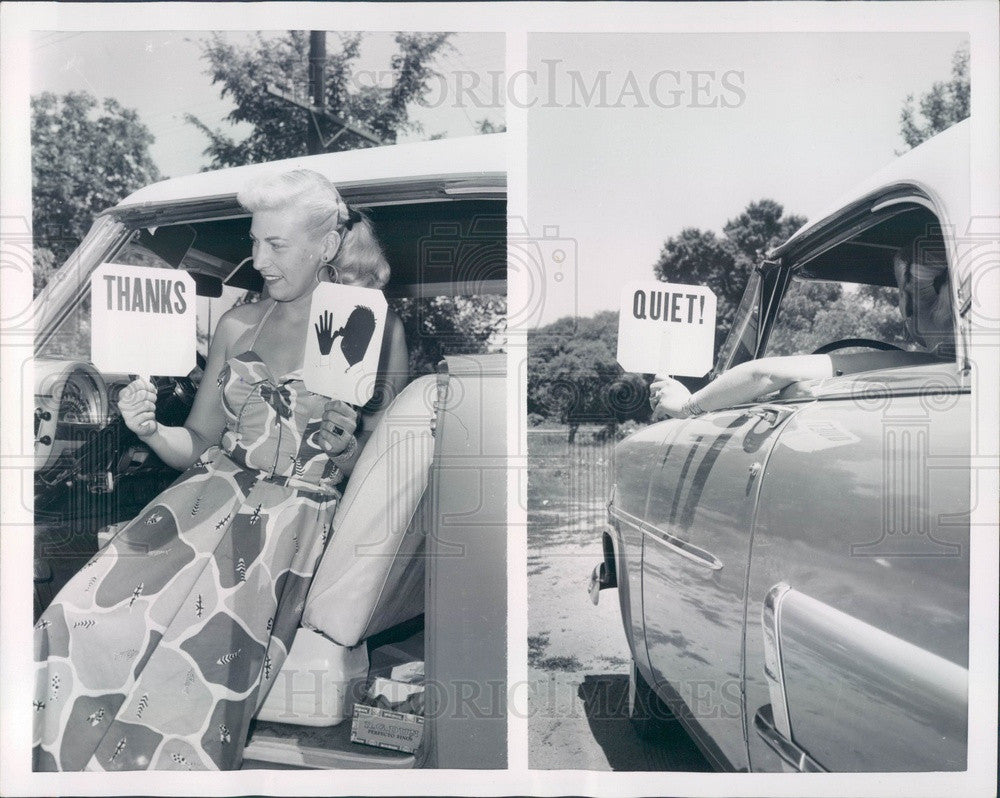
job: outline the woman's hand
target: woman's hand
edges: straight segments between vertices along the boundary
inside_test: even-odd
[[[669,376],[665,377],[657,376],[650,387],[650,403],[653,409],[653,420],[659,420],[667,416],[678,418],[684,417],[688,414],[682,409],[691,397],[691,393],[683,384]]]
[[[146,379],[138,378],[125,387],[119,396],[118,407],[126,426],[142,440],[153,435],[158,430],[158,424],[155,418],[155,410],[157,394],[155,386]]]
[[[344,453],[352,443],[357,425],[358,413],[353,407],[343,401],[331,400],[325,404],[320,430],[317,435],[317,441],[329,457],[336,457]]]

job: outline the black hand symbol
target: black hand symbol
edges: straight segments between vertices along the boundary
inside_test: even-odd
[[[343,330],[339,330],[335,333],[331,333],[333,317],[329,311],[325,311],[314,326],[321,356],[328,356],[332,348],[334,340],[339,336],[343,334]]]

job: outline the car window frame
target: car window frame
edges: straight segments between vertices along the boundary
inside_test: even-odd
[[[737,357],[741,351],[739,344],[745,332],[746,320],[738,327],[748,301],[748,292],[757,288],[749,281],[733,326],[722,347],[710,377],[714,378],[740,363],[763,357],[785,292],[795,271],[820,255],[907,210],[905,205],[917,205],[930,211],[935,215],[944,236],[949,277],[957,363],[964,363],[966,358],[958,291],[958,276],[956,268],[954,242],[950,239],[947,215],[926,191],[912,184],[892,184],[843,207],[841,212],[823,220],[799,240],[795,236],[771,250],[755,269],[761,275],[756,346],[752,357]]]

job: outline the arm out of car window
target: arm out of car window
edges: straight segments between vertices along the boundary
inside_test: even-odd
[[[656,401],[654,408],[654,418],[672,417],[679,418],[750,402],[766,394],[780,390],[794,382],[832,377],[834,373],[833,361],[829,355],[801,355],[765,358],[744,362],[732,368],[692,395],[681,383],[669,377],[657,377],[651,385],[652,396]]]

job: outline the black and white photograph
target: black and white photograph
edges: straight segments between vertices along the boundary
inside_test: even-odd
[[[182,2],[9,2],[0,11],[0,795],[859,796],[996,796],[1000,570],[1000,15],[991,0],[697,0],[693,2]]]
[[[440,97],[444,70],[463,69],[474,75],[503,69],[503,35],[292,30],[245,33],[159,32],[40,32],[34,37],[31,106],[35,328],[34,612],[36,617],[33,766],[36,771],[310,768],[503,767],[505,760],[505,353],[505,159],[502,106],[474,119]],[[472,608],[485,641],[462,636],[455,617]],[[474,696],[455,692],[469,680],[495,686]],[[459,698],[480,717],[454,711]]]
[[[576,295],[546,308],[550,315],[528,338],[528,650],[531,697],[529,762],[533,768],[698,771],[957,771],[966,769],[969,594],[970,426],[975,399],[970,290],[980,242],[970,236],[969,41],[966,33],[742,34],[536,34],[528,37],[529,68],[541,75],[540,103],[528,110],[529,218],[553,226],[574,247]],[[709,355],[697,363],[684,356],[700,345],[688,332],[703,336]],[[714,319],[703,312],[705,287],[716,302]]]

